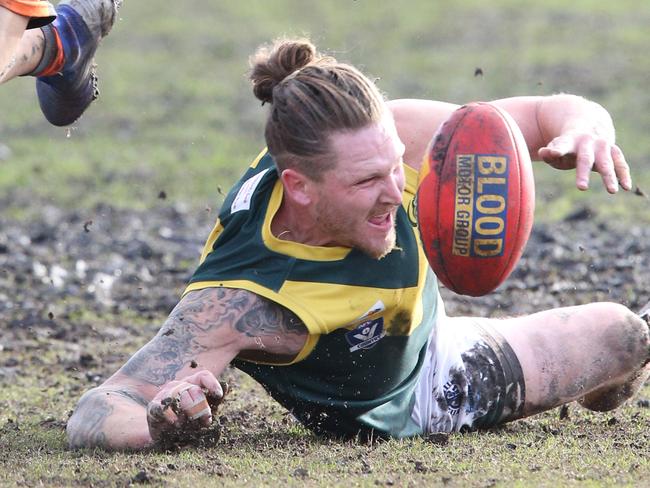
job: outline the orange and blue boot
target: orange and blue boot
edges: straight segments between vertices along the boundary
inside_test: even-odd
[[[56,7],[57,16],[53,23],[42,28],[46,41],[46,45],[56,49],[56,56],[53,62],[37,71],[36,87],[41,110],[48,121],[55,126],[65,126],[74,123],[99,94],[93,58],[101,39],[107,35],[115,21],[121,0],[63,0]]]

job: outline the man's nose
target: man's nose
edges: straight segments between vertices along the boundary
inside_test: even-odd
[[[402,200],[402,195],[404,187],[403,179],[396,175],[391,175],[388,179],[386,186],[386,191],[385,193],[387,202],[392,204],[397,205],[401,204]]]

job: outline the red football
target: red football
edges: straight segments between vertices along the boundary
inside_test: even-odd
[[[418,226],[425,253],[432,268],[443,284],[458,294],[477,296],[485,295],[500,285],[510,274],[522,254],[532,228],[534,209],[534,184],[530,156],[521,131],[509,114],[494,105],[487,103],[471,103],[456,110],[437,132],[425,156],[420,172],[416,203]]]

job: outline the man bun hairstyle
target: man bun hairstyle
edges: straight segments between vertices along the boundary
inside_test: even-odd
[[[278,39],[270,45],[261,46],[250,60],[251,67],[250,78],[255,96],[264,103],[271,104],[265,128],[265,137],[269,151],[275,160],[279,171],[289,168],[296,169],[316,181],[320,180],[322,173],[335,167],[336,162],[331,149],[329,139],[334,132],[360,129],[380,121],[386,109],[383,97],[373,82],[351,65],[337,62],[334,57],[321,55],[308,39]]]
[[[251,59],[251,71],[250,78],[253,84],[254,95],[264,103],[273,103],[273,91],[275,87],[296,71],[317,59],[318,54],[313,44],[306,40],[279,40],[273,45],[267,45],[261,46]]]

